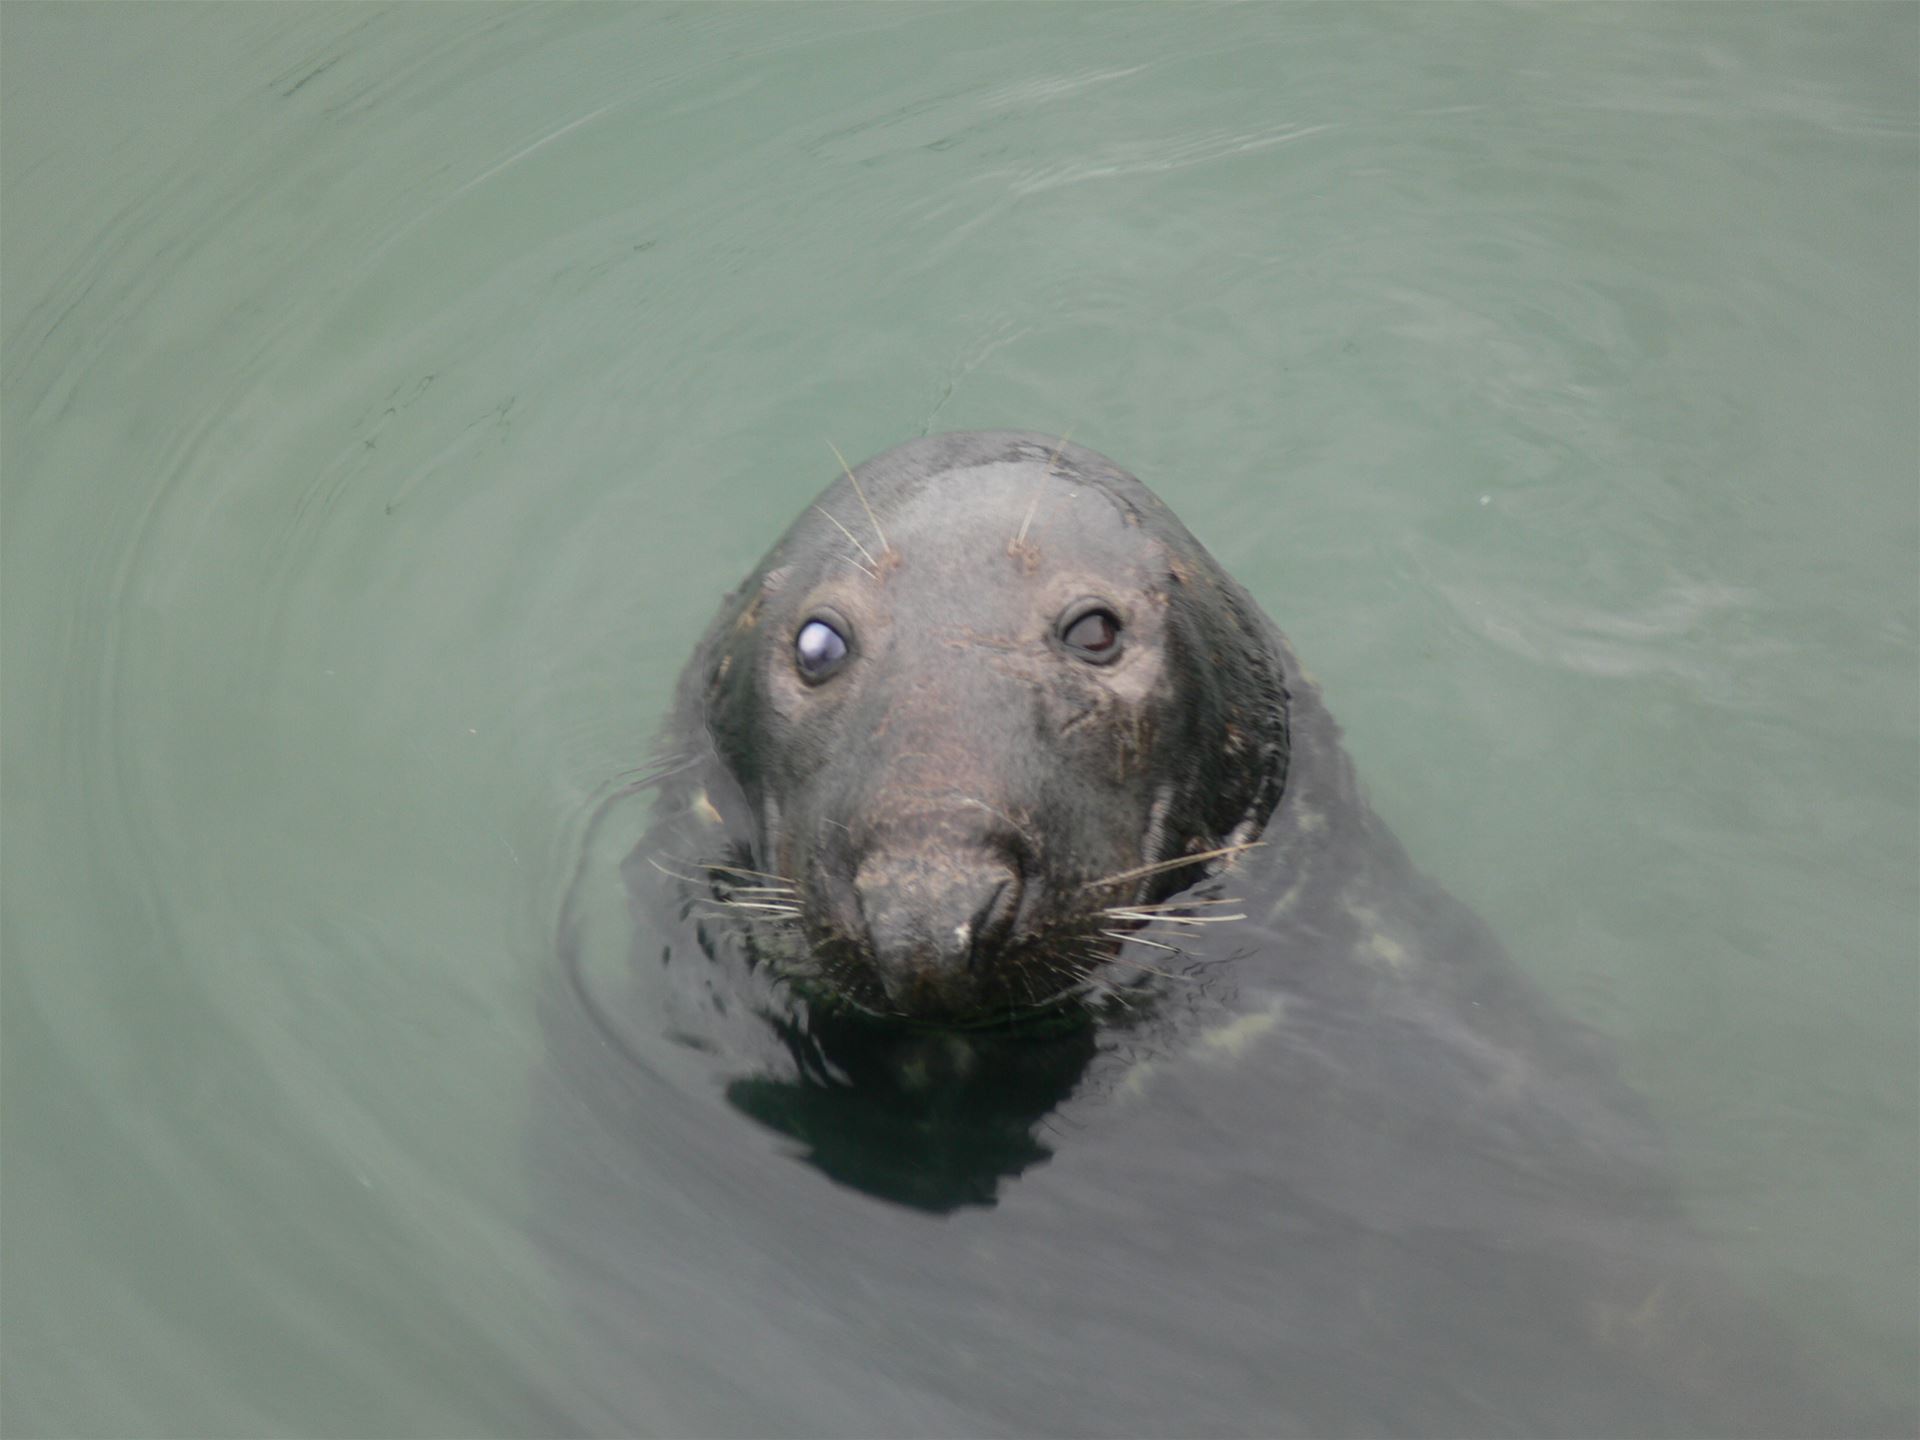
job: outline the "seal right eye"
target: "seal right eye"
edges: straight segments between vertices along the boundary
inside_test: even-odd
[[[818,683],[828,678],[844,664],[850,649],[846,638],[834,625],[820,618],[807,620],[797,633],[794,644],[796,665],[803,679],[810,683]]]
[[[1071,607],[1063,619],[1058,632],[1061,643],[1073,654],[1086,662],[1098,665],[1110,663],[1120,655],[1121,622],[1113,612],[1097,601]]]

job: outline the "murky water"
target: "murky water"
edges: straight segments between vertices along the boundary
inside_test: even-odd
[[[1075,1181],[1070,1131],[992,1207],[931,1217],[835,1185],[690,1081],[648,1089],[628,1145],[581,1141],[603,1205],[632,1215],[644,1304],[594,1309],[540,1238],[554,1195],[528,1134],[550,1118],[557,915],[576,870],[617,889],[587,817],[645,755],[677,669],[714,606],[835,466],[929,429],[1014,425],[1071,433],[1147,478],[1274,614],[1323,683],[1378,807],[1422,866],[1475,907],[1566,1011],[1604,1030],[1664,1125],[1696,1224],[1849,1395],[1911,1415],[1920,1338],[1920,883],[1920,13],[1911,6],[712,8],[77,7],[13,3],[0,12],[4,387],[4,1428],[8,1434],[1004,1433],[1070,1415],[1076,1377],[1007,1359],[1059,1344],[1057,1309],[1016,1287],[1003,1296],[1004,1354],[948,1345],[934,1255],[996,1255],[997,1225],[1085,1234],[1113,1212]],[[1154,1403],[1204,1429],[1261,1434],[1198,1328],[1170,1329]],[[1359,1408],[1350,1429],[1420,1431],[1421,1415]],[[1125,1428],[1124,1394],[1084,1398],[1088,1428]]]

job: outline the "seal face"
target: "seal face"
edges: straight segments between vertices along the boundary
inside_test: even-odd
[[[1277,631],[1146,486],[1094,452],[1036,435],[998,432],[936,436],[893,448],[840,478],[799,518],[722,610],[682,681],[677,733],[706,736],[702,784],[729,837],[716,895],[754,925],[755,948],[811,1000],[946,1026],[991,1023],[1051,1008],[1102,985],[1105,961],[1164,901],[1255,840],[1284,788],[1288,757],[1287,697]]]

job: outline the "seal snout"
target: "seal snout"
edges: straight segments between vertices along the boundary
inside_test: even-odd
[[[935,1013],[962,1008],[979,987],[980,973],[1011,939],[1025,887],[1014,860],[987,850],[957,851],[938,850],[871,853],[859,866],[854,885],[873,968],[891,1003],[905,1013]]]

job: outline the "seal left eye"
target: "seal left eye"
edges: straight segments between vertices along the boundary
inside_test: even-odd
[[[807,621],[797,633],[794,644],[796,663],[803,678],[811,683],[817,683],[827,678],[841,667],[849,653],[849,646],[843,634],[825,620],[815,618]]]

